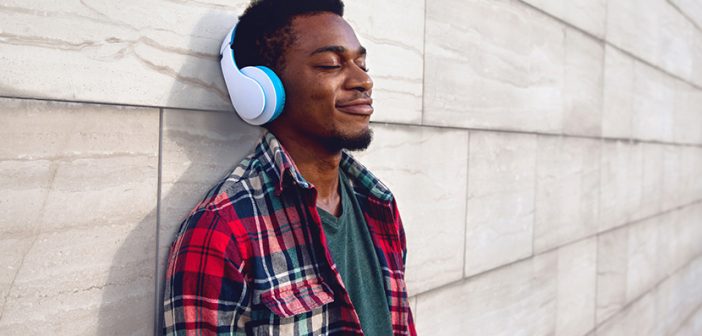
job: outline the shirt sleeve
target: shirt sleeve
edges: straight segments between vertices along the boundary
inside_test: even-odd
[[[398,207],[394,199],[392,202],[392,208],[394,216],[394,221],[396,226],[398,230],[398,234],[400,242],[402,257],[402,270],[404,273],[406,262],[407,254],[406,237],[401,217],[399,211]]]
[[[393,210],[395,218],[395,222],[398,228],[398,230],[402,252],[402,267],[403,273],[405,270],[407,254],[407,250],[406,237],[401,217],[395,200],[393,200]],[[412,311],[408,303],[407,308],[407,322],[408,332],[410,336],[416,336],[417,334]]]
[[[165,282],[164,299],[164,335],[244,335],[243,325],[249,319],[251,292],[243,275],[243,261],[236,238],[232,231],[232,224],[222,218],[217,212],[203,209],[192,214],[184,223],[178,236],[171,246]]]

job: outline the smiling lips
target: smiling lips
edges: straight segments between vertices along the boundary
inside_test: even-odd
[[[362,116],[370,116],[374,110],[372,106],[372,99],[368,98],[360,98],[362,99],[357,99],[344,103],[340,103],[336,104],[336,108],[341,111],[346,113],[351,114]]]

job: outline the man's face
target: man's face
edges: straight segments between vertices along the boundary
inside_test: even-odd
[[[342,147],[352,150],[364,149],[369,145],[371,138],[369,120],[373,110],[371,96],[373,83],[366,71],[366,53],[349,24],[342,17],[329,13],[323,13],[312,15],[295,17],[292,22],[292,29],[297,38],[294,43],[284,52],[285,67],[279,74],[286,90],[286,101],[284,113],[275,121],[299,137],[303,137],[324,145],[331,152],[339,151]]]

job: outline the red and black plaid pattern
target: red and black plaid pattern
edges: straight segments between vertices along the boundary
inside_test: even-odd
[[[171,335],[363,335],[359,320],[331,257],[316,206],[316,189],[302,177],[289,156],[272,133],[266,133],[252,154],[243,160],[226,179],[214,187],[183,223],[170,249],[164,296],[164,334]],[[389,190],[362,165],[344,151],[340,167],[348,176],[365,217],[384,277],[386,297],[391,314],[394,335],[416,335],[404,280],[406,245],[402,223],[394,198]]]

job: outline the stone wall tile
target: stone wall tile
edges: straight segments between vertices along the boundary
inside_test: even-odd
[[[516,1],[503,0],[497,1],[427,1],[426,43],[424,101],[424,123],[433,125],[554,132],[560,132],[562,125],[562,106],[564,63],[564,27],[555,20]]]
[[[640,1],[618,0],[607,0],[607,9],[606,40],[623,49],[654,64],[655,62],[654,56],[657,52],[656,42],[659,40],[660,32],[658,25],[658,15],[665,4],[660,0],[644,0]]]
[[[218,57],[221,40],[249,1],[243,0],[228,1],[212,0],[195,2],[169,1],[162,0],[146,2],[131,0],[119,2],[106,1],[80,2],[14,1],[5,2],[0,12],[0,22],[4,22],[1,35],[4,42],[0,50],[6,61],[1,63],[0,95],[103,102],[123,104],[229,110],[231,106],[221,74]]]
[[[0,184],[6,187],[0,200],[1,212],[13,214],[0,219],[1,234],[0,247],[13,250],[2,258],[3,268],[7,267],[9,275],[2,277],[2,290],[5,300],[0,323],[0,334],[41,334],[49,330],[58,335],[105,334],[118,329],[129,334],[144,334],[153,332],[154,275],[158,162],[159,111],[155,109],[39,101],[2,98],[0,102],[0,135],[8,146],[3,146],[0,155]]]
[[[686,318],[692,314],[697,307],[702,301],[702,285],[700,285],[699,277],[702,276],[702,270],[700,267],[702,263],[692,260],[688,265],[663,281],[656,289],[655,293],[656,299],[656,315],[658,319],[656,334],[661,335],[670,335],[683,324]]]
[[[687,204],[696,201],[702,200],[702,147],[690,146],[682,146],[677,148],[680,154],[680,175],[679,204]]]
[[[700,32],[696,31],[692,23],[665,0],[643,0],[639,1],[619,0],[609,0],[607,4],[607,26],[606,39],[613,44],[662,69],[671,74],[699,84],[699,80],[693,75],[694,69],[695,40]]]
[[[690,306],[702,302],[702,284],[699,280],[702,276],[702,257],[698,254],[692,258],[683,271],[683,285],[677,288],[683,293],[688,293],[690,301],[686,303]]]
[[[694,207],[694,208],[691,220],[690,218],[690,223],[693,223],[693,234],[690,238],[694,241],[702,241],[702,225],[699,225],[698,218],[702,218],[702,204],[698,203]],[[694,254],[697,255],[702,254],[702,245],[698,244],[694,244],[695,249],[694,250]]]
[[[101,335],[116,331],[127,334],[148,334],[152,333],[155,314],[153,310],[154,290],[153,266],[155,251],[153,247],[155,216],[151,215],[142,222],[128,225],[107,225],[100,227],[86,227],[68,228],[64,230],[37,234],[30,243],[10,289],[0,325],[0,333],[5,335],[40,334],[49,330],[55,335]]]
[[[601,142],[599,140],[546,136],[539,136],[538,141],[535,218],[534,227],[534,252],[538,253],[596,233],[598,228],[600,175],[599,164]]]
[[[618,141],[605,140],[602,144],[600,187],[600,216],[598,233],[629,222],[633,217],[640,201],[642,189],[641,185],[642,177],[642,157],[641,144]]]
[[[676,82],[669,76],[640,62],[634,62],[634,89],[633,120],[632,129],[634,138],[645,140],[656,140],[669,142],[673,140],[673,123],[675,107],[675,100]]]
[[[21,155],[15,156],[8,150],[0,160],[0,169],[3,189],[9,192],[0,193],[0,203],[4,216],[0,216],[0,226],[5,237],[26,238],[31,235],[31,228],[37,227],[37,218],[38,214],[35,206],[27,206],[27,200],[36,200],[40,202],[47,197],[46,192],[50,188],[52,176],[56,168],[50,159],[39,159],[20,161]],[[7,128],[0,130],[0,134],[11,134]],[[2,115],[2,121],[9,122],[7,115]],[[9,139],[20,140],[8,136],[8,143],[13,141]],[[7,101],[0,100],[0,104],[6,105]],[[28,132],[27,136],[32,132]]]
[[[597,242],[598,246],[597,257],[597,282],[596,313],[596,321],[598,325],[608,319],[625,306],[626,302],[626,296],[627,267],[628,257],[627,259],[629,227],[625,226],[598,235]]]
[[[700,222],[696,207],[688,207],[681,210],[670,212],[603,233],[598,236],[597,267],[597,289],[596,318],[598,326],[610,319],[618,320],[622,310],[627,312],[628,306],[636,306],[642,297],[653,295],[654,301],[659,299],[655,293],[661,280],[669,281],[671,276],[689,267],[689,262],[700,254],[692,254],[700,250],[698,242],[702,234],[695,223]],[[692,295],[699,286],[689,285],[688,295]],[[681,284],[672,286],[676,288],[687,288]]]
[[[555,335],[584,335],[594,327],[596,290],[596,268],[597,240],[596,235],[578,242],[559,248],[558,253],[558,291],[556,329]]]
[[[530,39],[533,45],[529,55],[529,75],[531,92],[528,97],[525,113],[532,116],[530,121],[535,122],[528,130],[553,133],[561,133],[563,124],[564,93],[565,81],[564,75],[566,71],[565,58],[565,26],[551,18],[534,11],[529,11],[530,31]],[[510,28],[511,35],[516,31]],[[511,115],[513,120],[517,115]],[[578,58],[571,58],[571,61],[576,60]]]
[[[631,220],[641,219],[661,212],[661,196],[663,188],[663,164],[664,154],[663,156],[664,145],[653,143],[642,143],[639,144],[641,151],[641,179],[639,183],[641,188],[640,197],[632,215]]]
[[[684,297],[680,297],[676,287],[680,287],[682,283],[680,274],[675,274],[659,284],[654,292],[656,315],[658,321],[654,335],[670,335],[674,329],[678,327],[686,316],[683,305],[684,301]]]
[[[671,335],[675,336],[679,336],[696,335],[702,334],[702,305],[700,305],[694,313],[689,316],[689,317],[677,331]]]
[[[565,36],[565,64],[563,124],[563,133],[569,134],[593,136],[599,137],[602,133],[603,85],[603,58],[604,52],[602,42],[591,38],[574,29],[567,28]]]
[[[661,216],[657,216],[635,224],[629,227],[627,261],[626,301],[630,302],[651,289],[662,276],[659,271],[658,258],[659,253],[658,249],[659,245],[658,240],[659,236],[658,229],[665,222]]]
[[[702,144],[702,90],[680,81],[676,89],[675,111],[673,123],[674,127],[674,136],[673,141],[680,143],[695,144]]]
[[[699,27],[702,27],[702,5],[699,1],[693,0],[669,0],[669,2],[676,6],[682,13],[695,24]]]
[[[406,232],[408,248],[406,277],[410,295],[415,295],[459,279],[463,276],[466,184],[468,153],[468,131],[423,127],[386,125],[374,125],[375,134],[373,143],[366,152],[356,152],[355,156],[386,184],[395,194]]]
[[[694,34],[702,33],[701,31],[697,31],[692,23],[666,1],[661,1],[666,4],[662,7],[662,11],[658,13],[658,29],[660,32],[660,38],[657,42],[657,47],[656,64],[670,73],[689,81],[693,80],[692,76],[694,57],[693,51],[694,47]]]
[[[633,92],[634,78],[633,59],[622,53],[608,44],[605,49],[603,112],[602,113],[602,137],[631,138],[632,134],[633,103],[634,99]]]
[[[581,29],[600,38],[604,37],[606,13],[606,0],[578,0],[567,2],[556,0],[524,0],[524,1]]]
[[[5,235],[10,236],[3,232],[3,238],[0,238],[0,246],[5,252],[0,255],[0,266],[2,266],[4,270],[0,275],[0,295],[5,301],[8,296],[12,286],[18,268],[22,265],[22,261],[24,257],[24,252],[28,250],[32,244],[31,239],[7,237]],[[3,315],[6,300],[1,307],[0,305],[0,315]],[[13,206],[3,202],[3,210]],[[0,171],[5,171],[4,167],[0,167]]]
[[[654,294],[649,292],[632,304],[623,309],[622,311],[605,322],[597,326],[596,335],[601,336],[638,335],[653,335],[657,327],[657,320],[655,302],[655,298]]]
[[[528,257],[532,254],[532,243],[534,212],[534,182],[537,145],[535,135],[506,133],[480,132],[471,132],[468,168],[468,185],[465,276],[473,275],[521,259]]]
[[[695,308],[702,302],[702,283],[698,280],[702,274],[702,258],[698,257],[688,263],[685,267],[650,290],[605,322],[599,325],[596,331],[596,335],[670,335],[679,327],[686,317],[693,313]]]
[[[424,24],[425,6],[424,1],[408,1],[395,0],[378,2],[369,0],[361,1],[356,0],[345,2],[345,17],[354,28],[362,43],[368,50],[367,63],[374,82],[373,94],[375,111],[373,121],[387,121],[417,124],[421,123],[423,86],[424,44]]]
[[[689,236],[691,231],[692,225],[688,225],[688,218],[685,217],[686,213],[684,210],[677,210],[666,213],[659,229],[659,259],[666,261],[659,264],[661,274],[671,275],[689,261],[690,253],[690,249],[685,247],[687,242],[695,238]]]
[[[693,61],[692,78],[692,82],[697,84],[698,88],[702,83],[702,32],[699,32],[693,35]]]
[[[555,326],[558,262],[557,252],[553,251],[473,277],[460,283],[422,294],[418,297],[417,306],[418,321],[417,330],[419,335],[511,335],[515,334],[536,335],[555,334]]]
[[[680,192],[685,188],[682,183],[683,179],[681,174],[683,170],[681,166],[682,160],[682,152],[679,146],[673,145],[663,145],[663,185],[661,199],[662,203],[661,206],[663,210],[668,210],[680,205],[682,200]]]
[[[681,239],[678,248],[682,257],[679,262],[679,266],[688,261],[701,255],[702,253],[702,244],[698,244],[702,239],[702,225],[700,225],[700,218],[702,218],[702,203],[698,202],[693,205],[687,206],[680,210],[679,223],[680,227],[677,233]]]

